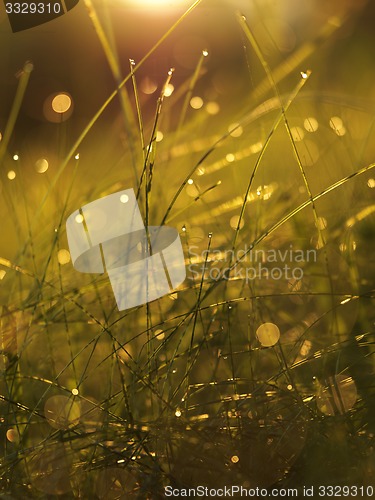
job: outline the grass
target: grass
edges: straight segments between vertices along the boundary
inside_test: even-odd
[[[95,5],[85,1],[117,87],[73,139],[61,123],[49,171],[32,184],[34,150],[21,150],[18,163],[4,155],[2,186],[3,233],[8,242],[0,256],[2,357],[1,362],[1,486],[4,498],[163,498],[163,487],[228,486],[294,488],[320,484],[371,485],[374,469],[374,365],[373,266],[372,255],[374,232],[372,124],[373,105],[354,96],[341,97],[313,84],[314,75],[301,66],[325,53],[322,46],[348,18],[327,25],[274,67],[263,53],[262,39],[254,35],[251,23],[231,10],[247,52],[243,59],[261,67],[248,95],[212,114],[207,111],[205,92],[214,76],[207,57],[198,55],[196,67],[184,81],[178,80],[178,69],[165,75],[153,104],[153,117],[139,87],[139,70],[187,22],[196,2],[121,80],[119,55]],[[99,197],[133,186],[147,224],[167,224],[179,228],[186,258],[187,279],[178,290],[150,304],[118,312],[107,275],[79,274],[67,260],[66,218],[80,206]],[[261,264],[272,272],[284,254],[291,269],[302,268],[303,277],[246,279],[246,269]],[[267,342],[258,328],[265,323],[277,325],[281,337]],[[267,255],[278,251],[279,261],[255,262],[255,250]],[[189,105],[193,95],[203,95],[206,106],[195,110]],[[114,112],[117,123],[111,130],[109,114],[120,93],[120,108]],[[314,250],[316,258],[297,261],[295,251],[305,255]],[[165,98],[165,88],[175,82],[174,94]],[[13,181],[5,176],[11,165],[17,175]],[[8,145],[8,156],[18,144],[15,136]],[[103,142],[103,131],[116,131]]]

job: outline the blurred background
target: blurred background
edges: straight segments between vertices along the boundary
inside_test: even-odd
[[[225,486],[300,488],[305,485],[372,485],[374,472],[374,298],[375,174],[374,169],[375,54],[374,3],[364,0],[211,0],[191,1],[81,0],[74,9],[49,23],[13,34],[3,4],[0,10],[0,137],[2,237],[0,241],[1,369],[0,399],[1,485],[3,498],[163,498],[164,487]],[[136,192],[142,214],[149,225],[167,224],[180,230],[188,277],[178,290],[147,305],[119,312],[107,275],[82,274],[73,269],[65,229],[66,218],[78,208],[105,195],[131,188]],[[235,270],[247,268],[238,253],[251,248],[262,252],[314,251],[317,258],[296,263],[289,252],[288,264],[303,269],[303,277],[246,279]],[[261,262],[270,269],[281,263]],[[217,271],[232,268],[218,279]]]

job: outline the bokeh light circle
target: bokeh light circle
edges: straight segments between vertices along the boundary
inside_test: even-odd
[[[260,343],[265,347],[270,347],[275,345],[279,341],[280,337],[280,331],[276,324],[270,323],[264,323],[259,326],[256,332],[256,335]]]
[[[52,101],[52,109],[57,113],[63,113],[67,112],[70,108],[72,103],[71,97],[68,94],[62,93],[54,97]]]

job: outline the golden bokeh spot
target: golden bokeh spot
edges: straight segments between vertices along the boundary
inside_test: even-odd
[[[162,141],[164,136],[162,132],[161,131],[157,131],[156,136],[156,142],[160,142]]]
[[[317,131],[319,126],[318,121],[313,117],[309,117],[304,120],[304,127],[308,132],[312,133]]]
[[[279,340],[280,336],[280,332],[279,328],[275,324],[267,322],[259,326],[256,332],[256,335],[260,343],[265,347],[270,347],[275,345]]]
[[[60,113],[61,114],[67,112],[70,108],[72,103],[72,99],[71,98],[68,94],[64,93],[60,93],[53,98],[52,103],[52,108],[56,113]]]
[[[240,220],[240,216],[236,216],[238,215],[234,216],[230,219],[230,225],[232,229],[237,230],[237,228],[242,229],[244,226],[244,218],[241,218],[241,220]]]
[[[337,116],[332,116],[329,123],[331,128],[336,132],[343,128],[343,122],[341,118]]]
[[[228,127],[228,131],[232,137],[240,137],[243,133],[243,128],[237,123],[233,123]]]
[[[209,102],[208,102],[205,109],[206,109],[207,113],[211,115],[215,115],[219,113],[220,112],[220,108],[219,104],[213,101]]]
[[[163,330],[159,329],[155,331],[155,336],[157,340],[162,341],[165,337],[165,332],[164,334]]]
[[[194,109],[198,110],[198,109],[202,108],[202,107],[204,103],[202,98],[198,96],[194,96],[196,97],[192,97],[192,98],[190,101],[190,106]]]
[[[170,83],[168,84],[167,84],[164,90],[164,96],[167,97],[171,96],[174,90],[174,86]]]
[[[10,443],[17,443],[19,440],[19,434],[17,430],[13,428],[9,429],[8,429],[6,433],[6,437]]]
[[[38,159],[35,164],[35,168],[38,173],[44,173],[48,170],[49,166],[49,164],[47,160],[43,158],[39,159]]]
[[[58,261],[60,265],[64,265],[70,262],[71,258],[69,251],[65,249],[62,249],[58,251]]]
[[[292,127],[290,130],[292,137],[295,142],[299,142],[303,140],[304,136],[304,132],[302,128],[297,126],[298,127]]]

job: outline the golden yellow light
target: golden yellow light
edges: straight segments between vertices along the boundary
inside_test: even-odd
[[[67,112],[70,108],[72,103],[72,99],[71,98],[68,94],[64,93],[60,93],[53,98],[52,103],[52,108],[56,113],[60,113],[61,114]]]
[[[304,137],[304,132],[302,128],[297,126],[296,127],[292,127],[290,130],[293,140],[296,142],[302,141]]]
[[[60,265],[64,265],[70,262],[71,258],[69,251],[65,249],[62,249],[58,251],[58,261]]]
[[[19,441],[19,434],[17,430],[13,428],[9,429],[8,429],[6,433],[6,436],[9,442],[16,443]]]
[[[198,96],[194,96],[196,97],[192,97],[192,98],[190,101],[190,105],[192,108],[197,110],[198,109],[202,108],[202,107],[204,103],[202,98]]]
[[[172,94],[174,90],[174,86],[170,83],[168,84],[167,84],[164,90],[164,96],[166,97],[170,97]]]
[[[330,118],[330,124],[331,128],[335,129],[339,129],[342,128],[343,124],[342,120],[340,117],[334,116]]]
[[[157,131],[156,138],[156,142],[160,142],[162,141],[164,136],[162,132],[161,131]]]
[[[7,173],[7,176],[9,180],[14,180],[16,178],[16,174],[15,171],[11,170]]]
[[[270,347],[275,345],[279,341],[280,335],[280,331],[276,324],[270,323],[264,323],[260,325],[256,332],[256,336],[263,347]]]
[[[245,222],[243,216],[240,220],[240,216],[234,215],[230,220],[230,225],[232,229],[237,230],[237,228],[242,229],[244,226]]]
[[[304,120],[304,127],[307,131],[312,133],[313,132],[317,131],[317,130],[319,126],[318,121],[313,117],[309,117]]]
[[[232,137],[239,137],[241,136],[243,132],[243,128],[237,123],[233,123],[228,127],[228,131]]]
[[[39,159],[38,159],[35,164],[35,168],[38,173],[44,173],[48,170],[49,166],[49,164],[47,160],[43,158]]]
[[[213,101],[207,103],[206,108],[207,113],[211,115],[215,115],[219,113],[220,109],[220,108],[219,104]]]
[[[155,331],[155,335],[156,339],[160,341],[164,340],[165,336],[165,332],[164,334],[163,330],[159,329]]]
[[[152,94],[153,93],[157,90],[158,86],[156,82],[152,80],[148,77],[146,77],[141,81],[140,86],[140,90],[144,93],[148,95]]]

